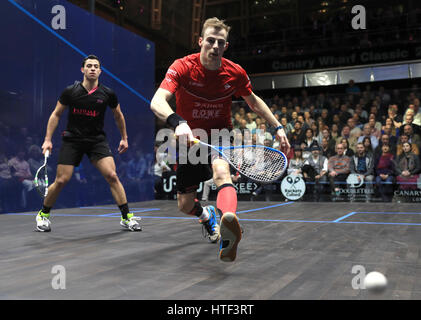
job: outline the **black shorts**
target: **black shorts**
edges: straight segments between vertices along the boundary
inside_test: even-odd
[[[97,161],[105,157],[111,156],[112,158],[113,155],[106,139],[104,138],[83,139],[67,138],[63,137],[62,143],[59,154],[58,160],[58,164],[67,165],[79,166],[84,154],[86,154],[91,162]]]
[[[198,189],[200,182],[204,182],[212,178],[213,176],[212,162],[217,158],[222,158],[219,154],[210,148],[207,148],[207,157],[208,163],[203,163],[193,164],[189,163],[185,164],[179,164],[177,168],[176,175],[176,188],[178,193],[189,193],[194,192]],[[220,145],[223,145],[221,141],[220,140]],[[233,142],[231,138],[231,143]]]
[[[198,189],[200,182],[206,181],[212,178],[213,175],[211,165],[209,164],[196,164],[194,165],[189,163],[187,164],[182,164],[178,165],[176,173],[176,188],[178,193],[189,193],[194,192]]]

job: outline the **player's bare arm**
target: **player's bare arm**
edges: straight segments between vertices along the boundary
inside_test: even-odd
[[[118,149],[119,154],[121,154],[127,151],[128,147],[128,138],[125,119],[120,107],[119,103],[116,108],[112,109],[114,119],[119,130],[121,135],[121,140]]]
[[[282,126],[272,113],[266,103],[259,97],[253,93],[248,96],[244,96],[243,98],[251,109],[257,114],[265,119],[268,123],[277,128]],[[284,128],[277,129],[277,136],[281,143],[285,143],[287,147],[286,153],[289,153],[290,145],[288,140]]]
[[[194,139],[190,128],[186,122],[180,123],[184,120],[175,113],[169,104],[169,102],[173,95],[170,91],[160,88],[159,87],[151,101],[151,109],[158,118],[164,121],[168,124],[175,129],[175,134],[177,137],[187,135],[190,140]]]
[[[52,142],[52,138],[53,134],[57,127],[61,116],[67,107],[58,101],[57,104],[48,121],[46,134],[45,137],[44,142],[42,146],[42,152],[44,155],[47,150],[51,153],[52,147],[53,147]]]

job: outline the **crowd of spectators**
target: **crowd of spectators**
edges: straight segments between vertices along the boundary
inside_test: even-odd
[[[294,96],[288,95],[282,96],[278,95],[265,99],[272,112],[285,128],[292,148],[287,156],[289,160],[288,174],[300,174],[309,185],[311,191],[316,195],[324,188],[333,195],[337,195],[351,173],[363,176],[363,180],[369,190],[366,194],[366,200],[370,201],[374,192],[384,201],[392,201],[393,191],[397,188],[405,190],[417,188],[418,175],[421,169],[420,163],[421,129],[420,91],[416,84],[407,90],[392,89],[387,91],[382,85],[375,90],[368,84],[362,89],[351,80],[343,94],[332,94],[320,93],[314,96],[309,96],[306,90],[302,90],[300,95]],[[242,102],[237,102],[233,108],[233,122],[234,128],[251,131],[253,135],[253,142],[264,144],[279,149],[279,141],[274,138],[274,128],[267,126],[264,119],[254,113]]]

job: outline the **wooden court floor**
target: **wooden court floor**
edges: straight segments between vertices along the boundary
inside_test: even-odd
[[[152,201],[130,204],[132,211],[142,218],[143,231],[135,233],[122,230],[119,224],[119,210],[112,206],[52,210],[52,233],[35,232],[35,212],[0,214],[0,299],[80,299],[221,300],[253,299],[258,300],[355,300],[388,299],[398,300],[421,299],[420,245],[421,241],[421,208],[418,204],[375,203],[238,202],[238,214],[245,233],[239,247],[237,259],[233,264],[217,260],[218,246],[203,239],[201,226],[196,219],[178,212],[175,201]],[[376,270],[385,274],[390,283],[383,295],[373,295],[365,290],[355,286],[361,273],[352,272],[362,268],[367,272]]]

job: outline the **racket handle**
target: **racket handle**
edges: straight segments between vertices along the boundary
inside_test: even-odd
[[[48,149],[45,153],[45,157],[48,158],[49,157],[49,153],[50,153]]]

